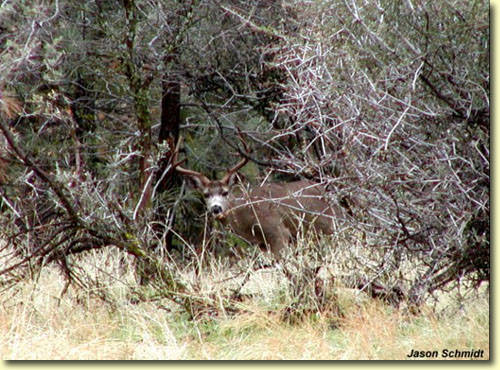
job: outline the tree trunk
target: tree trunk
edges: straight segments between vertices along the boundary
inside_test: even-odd
[[[161,123],[158,141],[161,143],[166,141],[171,149],[175,147],[179,137],[180,117],[180,82],[175,74],[166,75],[162,85],[163,92],[161,104]],[[178,181],[175,171],[169,170],[162,179],[162,176],[171,161],[174,150],[165,153],[164,157],[160,159],[159,167],[159,171],[157,175],[157,181],[160,181],[157,188],[159,193],[171,190]],[[165,222],[168,226],[167,230],[158,230],[158,232],[165,232],[165,245],[167,250],[172,250],[172,243],[173,235],[171,228],[175,220],[175,213],[172,208],[168,214],[166,207],[159,205],[156,211],[157,218]],[[165,220],[166,216],[169,219]]]

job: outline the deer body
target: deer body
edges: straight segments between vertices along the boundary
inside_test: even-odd
[[[224,224],[230,227],[234,233],[251,243],[257,244],[261,249],[270,250],[278,260],[281,253],[293,240],[301,227],[325,234],[332,234],[334,230],[334,219],[340,215],[340,209],[332,207],[326,198],[326,189],[321,185],[308,180],[297,181],[288,183],[271,183],[254,188],[247,192],[243,191],[238,195],[231,194],[231,189],[236,180],[237,170],[246,164],[248,160],[244,159],[226,173],[223,179],[211,181],[201,173],[176,166],[176,170],[185,176],[193,187],[201,191],[205,200],[209,212]]]
[[[335,218],[342,216],[341,207],[332,206],[326,196],[328,191],[321,185],[308,180],[304,180],[287,183],[273,183],[265,184],[247,191],[242,191],[238,194],[232,194],[231,190],[237,179],[237,171],[249,161],[246,155],[234,167],[230,168],[221,180],[211,180],[199,172],[180,167],[178,163],[173,165],[176,171],[184,175],[195,189],[199,190],[203,195],[209,212],[217,219],[231,228],[234,233],[251,243],[257,244],[261,249],[270,250],[278,260],[281,253],[294,239],[301,228],[309,229],[326,234],[333,234]],[[248,154],[250,151],[239,133],[242,144]],[[175,160],[178,152],[177,148]]]
[[[270,183],[228,198],[226,204],[227,210],[215,215],[222,223],[229,226],[233,232],[249,242],[256,244],[263,250],[270,250],[275,257],[279,257],[284,248],[292,242],[300,231],[301,226],[306,230],[311,228],[316,232],[331,235],[334,231],[334,223],[335,211],[324,197],[326,192],[323,186],[307,180],[288,183]],[[211,199],[207,199],[208,204]]]

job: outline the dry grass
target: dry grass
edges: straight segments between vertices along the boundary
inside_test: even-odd
[[[114,295],[114,308],[96,299],[84,289],[70,288],[64,296],[59,297],[65,283],[55,268],[46,268],[36,283],[28,281],[2,292],[0,299],[0,355],[3,360],[32,359],[235,359],[243,360],[298,359],[310,360],[405,359],[410,350],[485,349],[485,359],[489,358],[489,317],[488,292],[484,289],[468,300],[459,302],[451,294],[442,297],[440,315],[429,311],[416,316],[409,315],[365,296],[357,291],[339,288],[338,293],[344,316],[335,318],[323,316],[310,317],[300,324],[292,325],[283,322],[278,314],[282,298],[282,282],[268,270],[256,274],[248,285],[259,294],[243,303],[247,312],[231,317],[221,315],[189,322],[183,314],[167,302],[161,302],[169,310],[159,309],[158,303],[132,303],[127,298],[125,286],[131,283],[131,271],[125,272],[112,261],[113,256],[85,255],[85,263],[99,275],[109,294]],[[203,291],[216,292],[216,282],[223,281],[227,274],[222,267],[208,271],[211,276],[205,276]]]
[[[130,272],[117,279],[113,278],[110,273],[113,268],[119,276],[118,265],[110,254],[104,257],[98,253],[87,255],[86,267],[107,278],[106,282],[109,295],[114,295],[116,304],[113,309],[83,289],[71,288],[61,297],[65,282],[56,268],[47,268],[43,270],[37,282],[29,281],[19,284],[2,294],[0,301],[0,355],[3,360],[48,360],[133,359],[185,359],[183,344],[178,344],[169,327],[169,317],[152,303],[131,304],[125,297],[123,285],[130,277]]]
[[[341,359],[354,359],[359,360],[382,359],[394,360],[405,359],[412,349],[419,351],[451,349],[467,350],[474,349],[484,349],[484,359],[489,359],[489,336],[488,303],[484,296],[475,305],[470,304],[458,314],[444,313],[442,317],[437,317],[433,312],[425,312],[417,316],[407,316],[396,310],[391,309],[379,302],[375,301],[359,309],[343,321],[340,330],[347,341],[345,348],[341,355]]]
[[[431,312],[423,313],[418,316],[409,316],[378,301],[366,300],[363,304],[350,307],[344,318],[340,320],[338,327],[332,327],[330,318],[322,318],[307,321],[299,325],[285,325],[276,314],[269,314],[257,306],[249,313],[220,322],[215,329],[199,340],[189,344],[190,351],[198,359],[283,360],[404,360],[411,350],[428,350],[457,349],[461,350],[484,349],[484,360],[489,359],[488,301],[484,294],[480,300],[463,308],[460,313],[439,318]]]
[[[185,359],[183,348],[169,330],[168,317],[151,305],[122,307],[116,312],[109,312],[107,307],[96,301],[91,301],[83,305],[64,298],[58,306],[56,299],[41,305],[31,302],[22,303],[21,301],[0,310],[0,352],[2,359],[46,360],[51,359],[78,360],[103,359]],[[37,295],[44,293],[38,291]]]

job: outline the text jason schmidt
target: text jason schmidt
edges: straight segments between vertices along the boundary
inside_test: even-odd
[[[440,351],[436,350],[432,351],[427,351],[411,349],[409,354],[407,354],[406,358],[424,358],[428,359],[433,358],[461,359],[484,359],[484,350],[480,349],[474,350],[444,349]]]

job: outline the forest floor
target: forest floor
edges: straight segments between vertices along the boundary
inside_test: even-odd
[[[395,308],[355,290],[339,289],[337,294],[343,308],[343,314],[335,319],[326,315],[309,317],[299,323],[292,324],[284,322],[271,308],[276,296],[270,272],[256,274],[250,283],[257,292],[241,304],[245,306],[244,313],[230,315],[223,312],[196,320],[188,320],[187,315],[167,302],[135,302],[129,299],[117,299],[112,307],[98,299],[90,291],[72,286],[61,296],[66,283],[56,268],[43,269],[37,281],[25,281],[0,292],[0,357],[4,360],[102,360],[106,359],[125,360],[376,360],[406,360],[410,354],[421,354],[430,359],[452,359],[444,355],[476,350],[479,360],[489,360],[489,290],[486,284],[465,298],[456,290],[440,296],[438,306],[424,306],[419,314],[409,314],[406,310]]]

